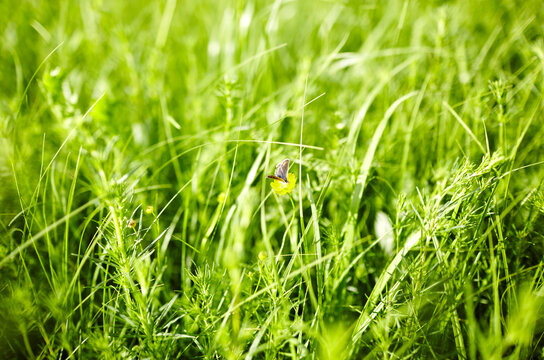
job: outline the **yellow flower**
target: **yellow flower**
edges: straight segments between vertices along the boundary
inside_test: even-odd
[[[296,178],[293,173],[289,173],[287,178],[288,182],[287,183],[280,180],[274,180],[271,184],[271,186],[274,192],[279,195],[285,195],[290,193],[294,188],[296,184]]]

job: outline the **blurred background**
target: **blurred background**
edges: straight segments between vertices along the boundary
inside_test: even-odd
[[[457,356],[464,347],[484,358],[505,354],[499,344],[508,337],[497,314],[514,304],[487,306],[515,284],[496,280],[519,272],[524,279],[540,279],[544,199],[541,188],[544,147],[541,117],[544,57],[544,4],[540,1],[175,1],[6,1],[0,2],[0,270],[1,356],[26,358],[169,357],[237,358],[253,352],[267,358],[309,354],[323,358],[349,355],[329,344],[350,342],[351,356]],[[423,228],[451,250],[470,249],[450,264],[452,269],[418,284],[420,313],[410,314],[407,298],[392,300],[410,320],[396,330],[392,322],[379,323],[365,338],[350,334],[391,255],[376,246],[376,218],[386,213],[395,235],[396,254],[410,233]],[[272,194],[265,178],[287,157],[298,181],[292,200]],[[460,315],[445,311],[461,303],[467,282],[475,287],[476,320],[440,326],[455,316],[470,320],[466,306]],[[531,356],[533,331],[511,342],[525,346],[519,356]],[[471,324],[494,329],[486,344]],[[429,274],[439,262],[426,261],[423,252],[417,258]],[[485,233],[494,241],[475,241],[498,220],[500,229]],[[419,292],[438,282],[444,294]],[[441,282],[444,278],[459,279],[454,292]],[[456,344],[456,324],[465,336],[465,345]],[[538,313],[540,303],[527,303],[527,313]],[[457,199],[474,203],[439,207]],[[477,270],[460,269],[471,261]],[[284,255],[285,265],[271,258]],[[436,300],[443,308],[424,305]],[[528,165],[521,173],[508,171]],[[494,248],[503,239],[502,252]],[[298,251],[308,256],[297,261]],[[503,266],[494,262],[502,255]]]

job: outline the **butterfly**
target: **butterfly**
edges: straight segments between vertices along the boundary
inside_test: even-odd
[[[276,167],[275,171],[275,175],[270,175],[266,177],[269,178],[281,181],[285,183],[288,183],[287,177],[288,175],[289,163],[289,159],[285,159],[285,160],[279,163]]]

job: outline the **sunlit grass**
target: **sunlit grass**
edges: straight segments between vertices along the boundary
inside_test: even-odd
[[[437,3],[393,0],[388,2],[221,2],[207,1],[111,2],[90,0],[78,2],[4,2],[0,4],[0,305],[0,358],[141,358],[270,359],[285,358],[352,359],[396,358],[543,358],[544,330],[544,150],[543,131],[544,9],[539,1],[516,3],[483,1]],[[288,192],[270,179],[278,162],[290,158]]]

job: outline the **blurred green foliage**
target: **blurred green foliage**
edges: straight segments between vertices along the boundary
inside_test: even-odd
[[[544,4],[540,1],[260,1],[19,1],[0,2],[0,358],[321,358],[542,358],[544,221],[542,92],[544,83]],[[290,198],[273,195],[266,177],[286,157],[299,182]],[[378,226],[393,228],[393,253],[381,249]],[[385,225],[375,225],[378,212],[386,215]]]

